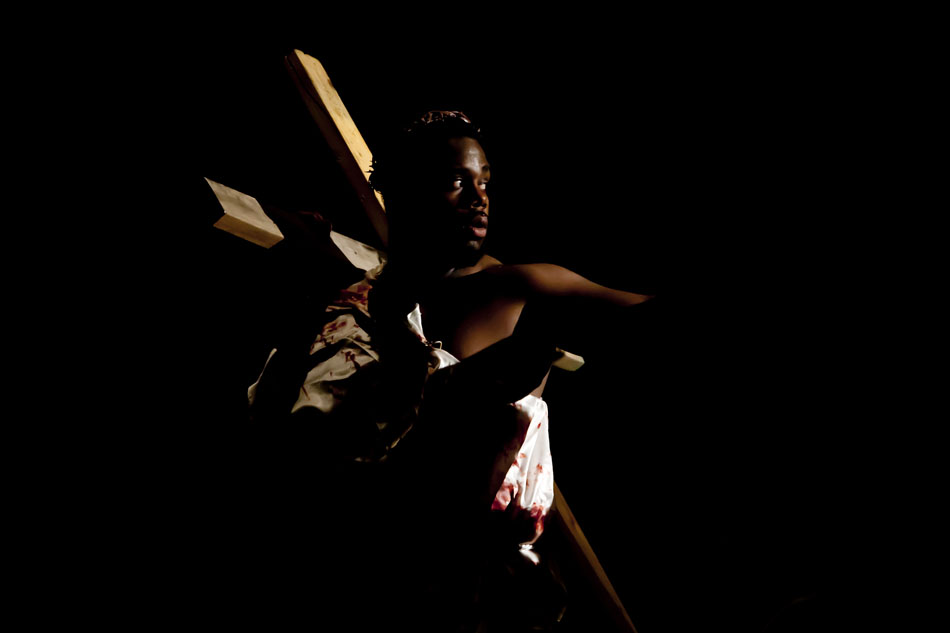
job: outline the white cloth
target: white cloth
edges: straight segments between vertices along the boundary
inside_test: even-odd
[[[528,543],[533,543],[542,532],[544,519],[553,505],[554,490],[553,464],[549,436],[549,422],[547,404],[542,398],[530,394],[510,405],[516,408],[519,416],[526,416],[526,433],[518,454],[507,472],[503,482],[496,494],[491,507],[492,511],[506,511],[511,504],[513,513],[520,518],[530,517],[535,527],[535,537]],[[411,330],[425,340],[422,328],[420,308],[418,303],[406,319]],[[432,349],[439,359],[437,369],[461,362],[450,353],[439,348]]]
[[[328,414],[349,397],[366,397],[377,374],[373,370],[379,358],[368,333],[358,323],[355,310],[369,317],[368,294],[384,263],[368,272],[364,279],[341,292],[340,297],[327,308],[327,313],[338,312],[338,316],[327,322],[312,344],[309,355],[316,361],[308,373],[292,409],[293,413],[310,406]],[[510,512],[516,520],[528,520],[534,523],[534,538],[522,545],[527,546],[538,538],[543,530],[544,519],[553,505],[554,495],[553,465],[549,439],[549,425],[547,403],[539,397],[528,395],[510,405],[516,409],[521,428],[527,429],[518,454],[508,470],[491,506],[491,511]],[[430,373],[461,361],[437,344],[433,345],[424,336],[420,307],[417,303],[406,317],[405,325],[431,350]],[[381,415],[373,418],[380,433],[386,436],[386,450],[393,448],[412,427],[399,425]],[[257,381],[248,390],[249,401],[253,403],[258,385]],[[367,404],[366,415],[373,415],[372,404]],[[443,476],[438,472],[433,472],[433,476]]]

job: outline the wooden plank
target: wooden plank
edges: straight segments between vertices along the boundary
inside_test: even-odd
[[[284,236],[277,224],[269,217],[257,199],[215,181],[205,178],[225,213],[213,226],[258,245],[268,248],[283,240]],[[365,271],[375,267],[385,260],[385,253],[366,244],[334,231],[330,231],[329,236],[331,241],[353,266]],[[559,356],[553,361],[553,366],[569,371],[574,371],[584,364],[584,358],[558,348]]]
[[[553,367],[556,367],[566,371],[575,371],[585,364],[584,358],[580,356],[559,348],[555,348],[558,355],[552,364]]]
[[[386,260],[385,254],[372,247],[335,231],[330,231],[330,238],[336,246],[353,265],[361,270],[368,271],[378,266]]]
[[[322,65],[318,60],[298,50],[294,51],[284,59],[288,69],[310,112],[356,193],[384,248],[388,246],[388,227],[383,200],[380,194],[372,189],[368,183],[372,155]]]
[[[551,515],[565,532],[572,547],[582,572],[599,589],[598,594],[605,607],[620,630],[632,633],[637,632],[619,597],[614,589],[598,559],[556,483],[555,484],[555,495],[553,511]]]
[[[297,49],[284,60],[311,114],[337,158],[359,198],[384,247],[388,246],[388,235],[384,204],[380,195],[368,186],[368,168],[371,164],[372,156],[320,62]],[[597,589],[597,593],[609,615],[623,632],[636,633],[636,629],[560,490],[555,483],[555,500],[552,514],[564,533],[582,572]],[[584,358],[559,349],[560,355],[553,365],[572,372],[584,364]],[[337,242],[342,251],[347,252],[347,248]]]
[[[269,248],[285,238],[276,224],[264,211],[261,205],[255,198],[209,179],[205,178],[222,208],[224,215],[214,223],[215,227],[258,245]]]

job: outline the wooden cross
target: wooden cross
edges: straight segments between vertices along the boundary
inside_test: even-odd
[[[382,197],[369,186],[366,168],[371,164],[372,155],[321,63],[316,59],[295,49],[285,60],[285,64],[309,111],[356,194],[381,244],[388,245],[388,226]],[[619,630],[636,633],[635,627],[579,525],[559,488],[555,482],[555,497],[548,525],[563,533],[581,572],[594,588],[598,598]],[[236,236],[267,248],[283,240],[284,236],[256,199],[219,183],[207,180],[225,213],[214,225]],[[336,250],[356,268],[368,270],[378,265],[385,254],[380,250],[331,230],[329,236]],[[572,371],[583,365],[583,358],[559,349],[560,354],[553,366]]]

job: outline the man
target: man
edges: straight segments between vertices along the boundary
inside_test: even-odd
[[[546,403],[541,399],[559,338],[588,309],[621,311],[645,302],[649,296],[604,287],[550,263],[507,266],[483,251],[491,217],[488,191],[492,171],[475,125],[462,112],[430,111],[392,142],[377,152],[370,183],[385,197],[390,228],[389,259],[327,308],[327,323],[310,347],[304,383],[295,393],[291,419],[319,430],[315,442],[368,468],[347,471],[343,478],[361,503],[347,507],[350,516],[369,504],[379,523],[346,536],[365,545],[363,564],[384,558],[392,562],[389,586],[406,577],[417,590],[398,592],[388,605],[404,609],[405,619],[418,625],[422,610],[437,631],[443,617],[473,628],[480,619],[520,619],[524,628],[555,620],[564,604],[557,587],[533,551],[554,498]],[[250,392],[252,413],[268,410],[269,378],[279,374],[280,350]],[[517,587],[534,590],[535,598],[505,596]],[[441,605],[433,613],[425,604]]]
[[[381,276],[388,297],[396,297],[399,301],[378,301],[378,310],[406,314],[418,303],[425,336],[463,363],[457,370],[455,397],[512,402],[528,395],[540,398],[546,383],[558,334],[563,334],[578,315],[592,308],[616,310],[645,302],[649,296],[603,287],[557,265],[539,264],[506,266],[483,251],[490,220],[489,186],[492,170],[480,141],[480,132],[462,112],[432,111],[420,118],[395,142],[378,155],[370,182],[385,196],[391,231],[390,261]],[[501,482],[497,471],[486,483],[491,494]]]
[[[391,227],[392,240],[388,273],[409,297],[419,302],[427,329],[461,360],[512,334],[527,299],[552,302],[560,308],[559,312],[544,318],[562,326],[577,309],[623,307],[644,303],[650,296],[603,287],[559,266],[544,264],[505,266],[495,258],[482,252],[489,225],[489,186],[492,171],[480,142],[478,130],[463,113],[434,111],[417,120],[397,146],[388,149],[390,157],[375,161],[371,182],[384,195]]]

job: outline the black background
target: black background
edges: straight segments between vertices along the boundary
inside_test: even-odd
[[[863,521],[873,489],[865,415],[871,406],[860,394],[861,339],[867,328],[850,308],[852,271],[863,265],[863,213],[874,192],[855,195],[868,135],[862,81],[870,63],[865,50],[839,38],[843,24],[763,15],[752,29],[725,15],[469,15],[421,6],[399,16],[315,14],[304,17],[234,16],[222,21],[183,17],[149,53],[158,72],[150,94],[157,103],[154,148],[162,156],[160,177],[151,182],[163,204],[157,243],[143,312],[163,345],[161,362],[178,412],[155,423],[154,435],[168,451],[152,485],[202,489],[185,497],[204,508],[205,491],[228,486],[236,462],[225,455],[240,427],[244,399],[308,271],[289,272],[256,248],[210,227],[215,218],[201,177],[205,176],[289,211],[320,211],[343,233],[371,242],[357,206],[283,67],[283,57],[295,47],[321,60],[371,150],[385,132],[428,109],[463,109],[483,128],[493,172],[491,253],[506,262],[552,261],[612,287],[657,293],[657,305],[621,331],[603,330],[594,313],[573,335],[588,364],[575,374],[554,374],[545,393],[552,410],[552,439],[559,484],[640,632],[694,630],[760,631],[796,598],[849,614],[852,580],[869,561],[859,556]],[[404,23],[436,12],[436,26],[403,28]]]

